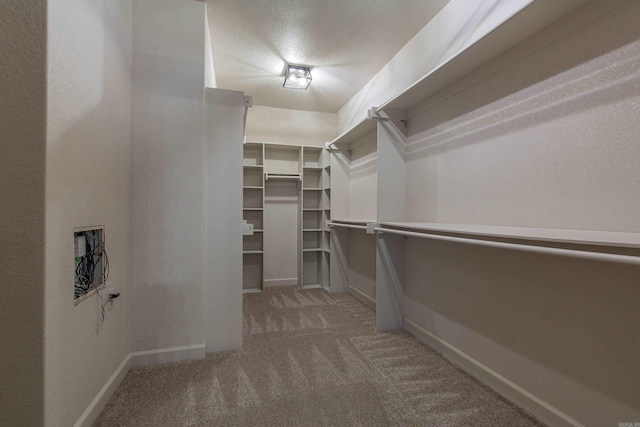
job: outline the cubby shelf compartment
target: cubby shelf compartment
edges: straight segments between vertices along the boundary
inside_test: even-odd
[[[309,147],[305,146],[303,149],[303,167],[309,167],[318,168],[322,166],[323,149],[320,147]]]
[[[263,254],[261,252],[243,252],[243,293],[261,292],[263,287]]]
[[[262,167],[264,163],[263,144],[253,143],[246,143],[243,148],[243,165],[246,167]]]
[[[302,255],[303,259],[303,272],[302,285],[305,287],[314,285],[319,286],[322,278],[322,257],[323,255],[321,251],[304,251]]]

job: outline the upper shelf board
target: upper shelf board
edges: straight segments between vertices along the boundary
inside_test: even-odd
[[[350,150],[356,147],[352,146],[363,138],[363,137],[376,130],[377,126],[377,120],[367,118],[357,124],[353,127],[342,134],[332,141],[327,144],[328,149],[332,146],[342,149]]]
[[[409,110],[441,89],[458,80],[470,72],[541,30],[553,22],[585,3],[588,0],[564,0],[560,3],[556,0],[532,0],[529,4],[504,19],[502,23],[472,44],[463,48],[442,62],[424,76],[401,93],[379,107],[377,111],[389,109]]]

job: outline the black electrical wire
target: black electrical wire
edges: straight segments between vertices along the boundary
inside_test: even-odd
[[[85,255],[76,258],[74,295],[74,299],[80,297],[88,293],[92,289],[106,283],[109,273],[109,263],[107,253],[105,249],[104,241],[100,239],[98,230],[90,230],[80,233],[76,233],[76,236],[80,235],[84,236]],[[96,278],[96,268],[99,268],[100,274]]]

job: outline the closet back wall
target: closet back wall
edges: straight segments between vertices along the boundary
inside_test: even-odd
[[[310,111],[292,110],[254,105],[248,112],[246,126],[246,137],[248,141],[271,142],[285,144],[324,146],[325,142],[333,140],[336,135],[336,114]]]
[[[264,228],[264,278],[265,286],[292,285],[298,284],[298,273],[299,199],[299,181],[282,181],[267,181],[265,187]]]

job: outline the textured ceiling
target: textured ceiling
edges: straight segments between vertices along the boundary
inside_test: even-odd
[[[218,88],[242,91],[252,96],[254,104],[273,107],[326,112],[336,112],[359,90],[394,56],[396,52],[435,16],[449,0],[207,0],[210,30]],[[312,65],[313,82],[307,91],[282,88],[285,63]]]

